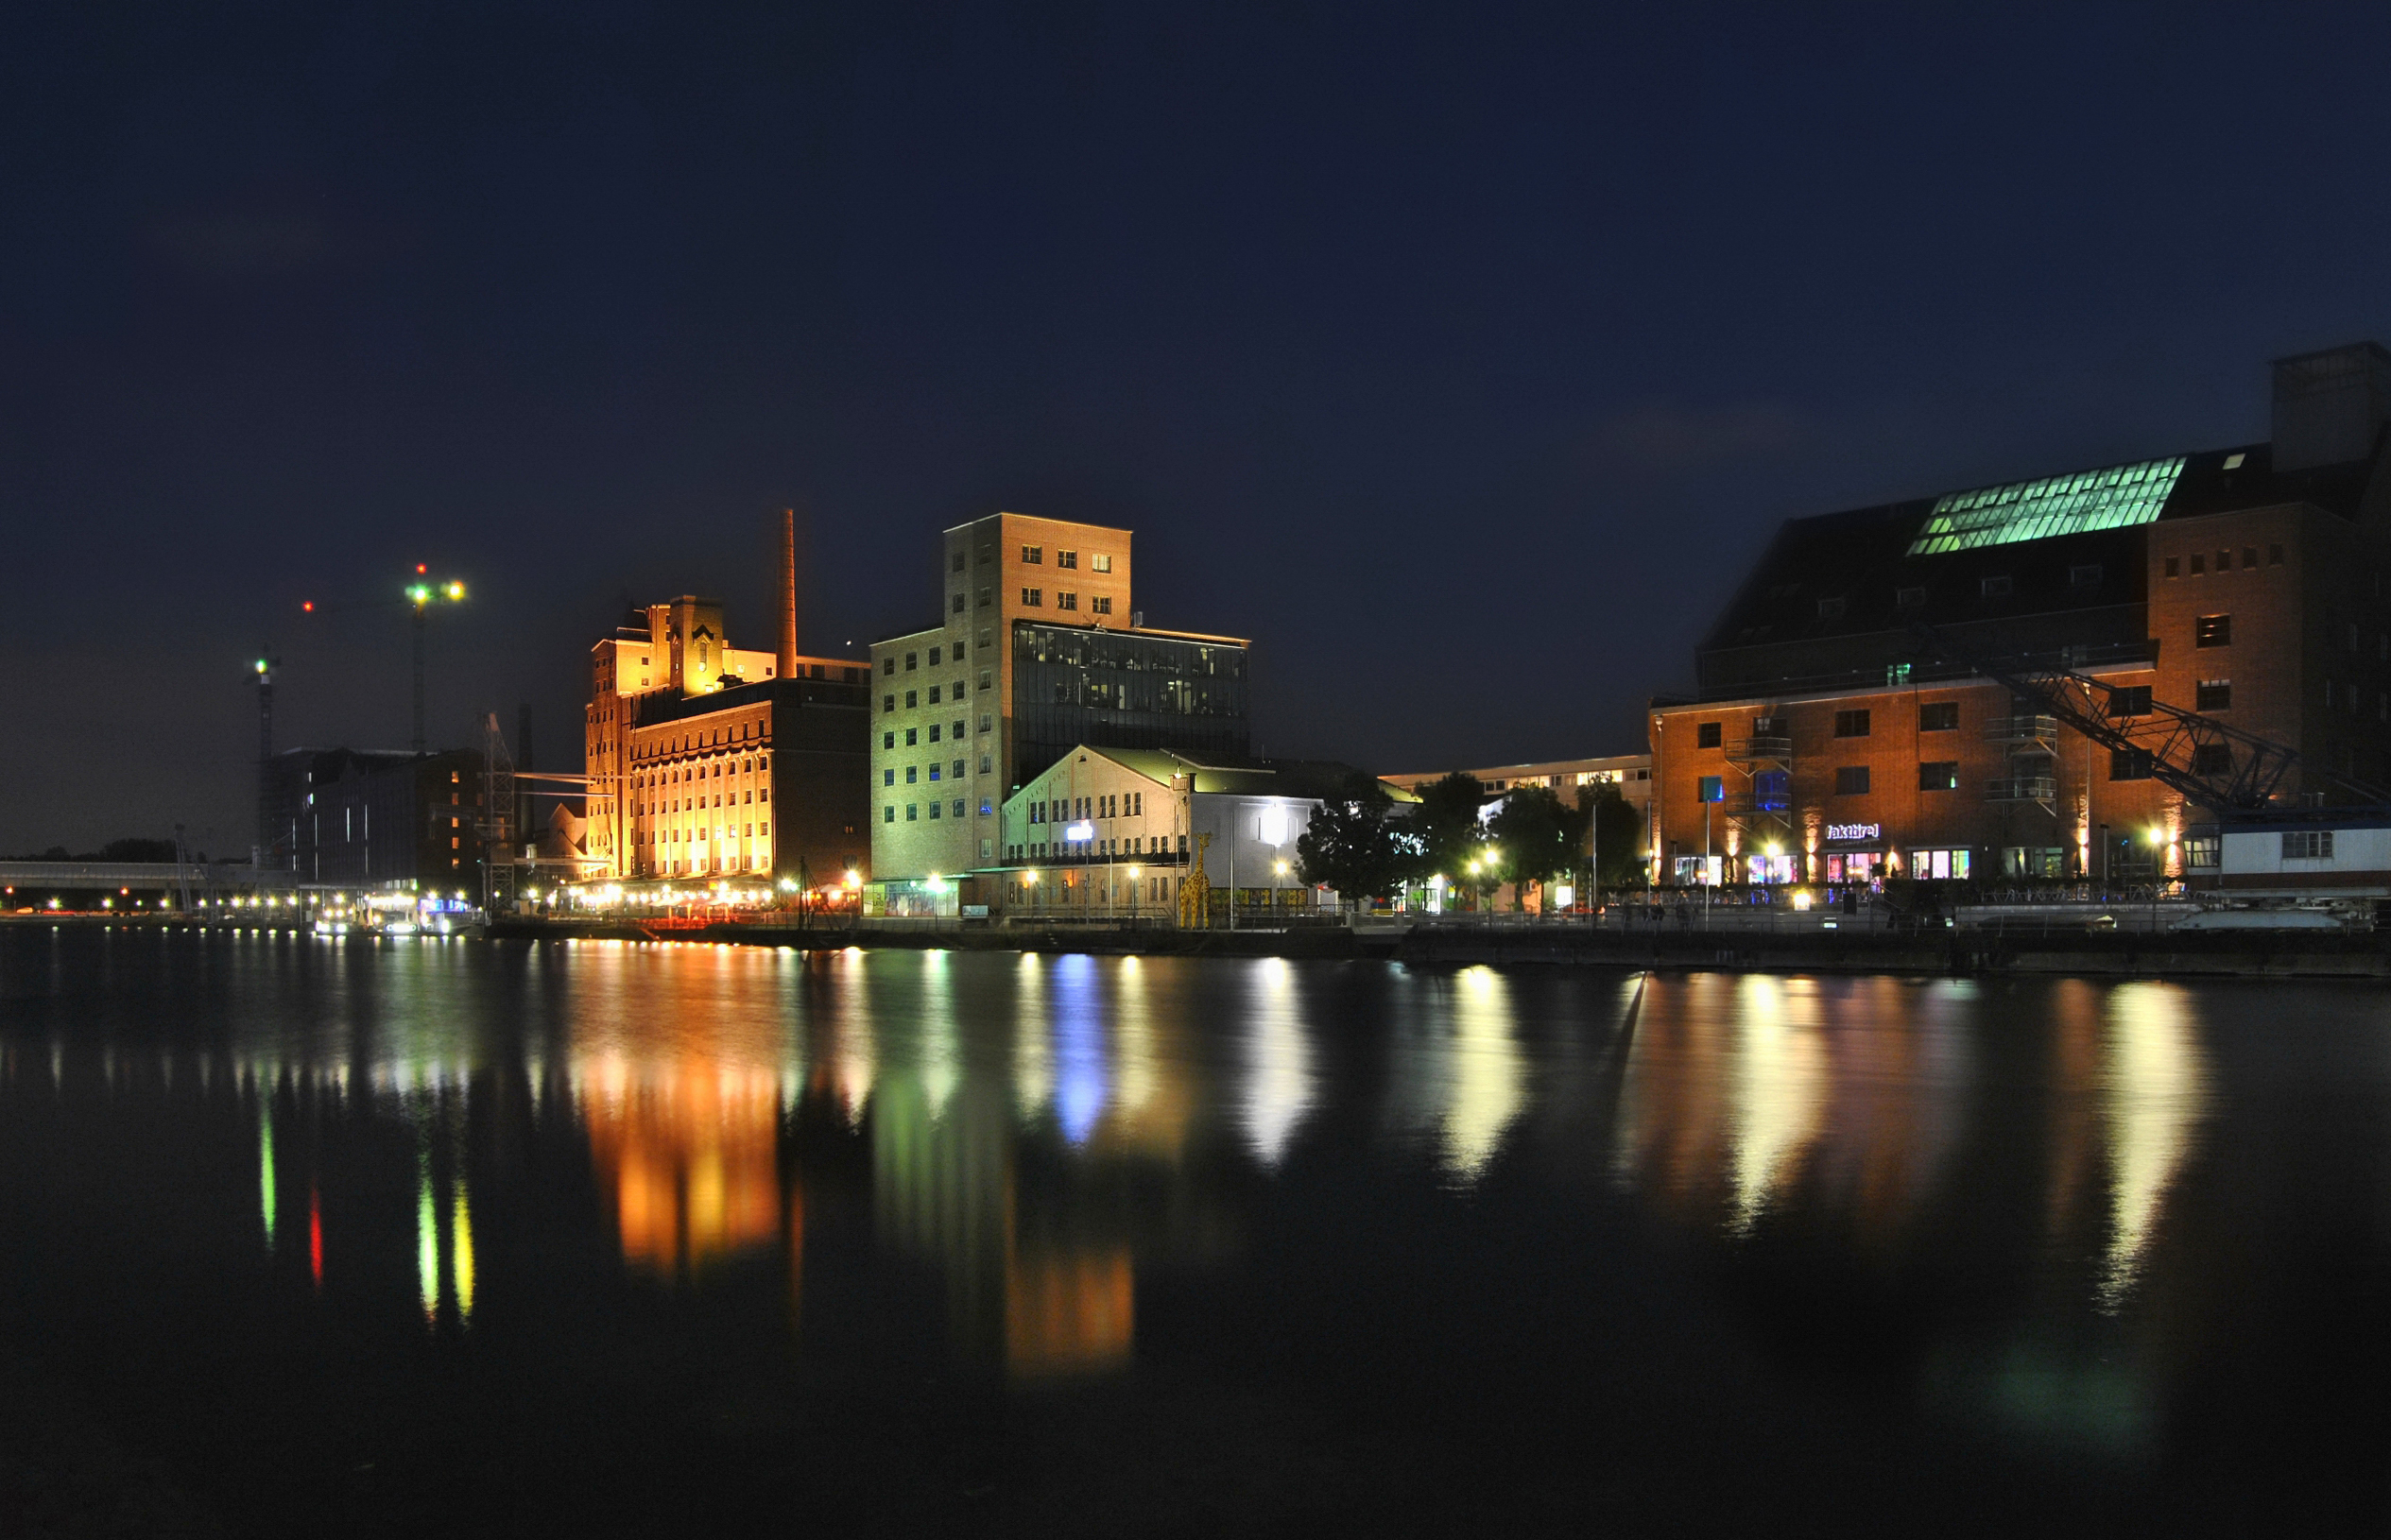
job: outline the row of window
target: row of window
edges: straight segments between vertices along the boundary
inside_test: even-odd
[[[1049,800],[1036,800],[1029,803],[1028,822],[1033,825],[1062,821],[1143,816],[1143,791]]]
[[[950,816],[955,819],[962,819],[968,816],[966,799],[956,798],[952,801]],[[940,821],[942,811],[951,805],[935,800],[927,805],[927,816],[930,821]],[[903,806],[904,822],[920,821],[920,804],[908,803]],[[896,804],[884,805],[884,823],[892,824],[898,820]],[[992,803],[984,797],[979,804],[979,813],[984,816],[992,813]]]
[[[952,643],[951,654],[953,660],[960,662],[966,659],[968,643],[962,641]],[[916,670],[920,663],[920,653],[910,651],[903,655],[903,667],[908,672]],[[898,668],[898,655],[890,654],[883,659],[883,675],[894,675]],[[934,646],[928,649],[927,662],[929,667],[936,668],[941,664],[941,647]]]
[[[709,832],[704,826],[688,830],[634,830],[631,839],[635,845],[654,846],[661,844],[705,843]],[[724,839],[769,837],[770,825],[767,821],[726,828],[720,832]]]
[[[968,692],[966,680],[957,679],[950,686],[931,686],[927,692],[927,705],[939,705],[944,700],[958,702],[964,699]],[[923,703],[921,691],[916,690],[903,693],[903,705],[905,710],[919,709]],[[884,714],[892,713],[899,709],[897,693],[884,694]],[[979,687],[983,692],[993,688],[992,670],[981,670]]]
[[[662,813],[674,813],[705,808],[725,806],[724,794],[712,794],[711,800],[706,796],[667,798],[662,801],[634,799],[629,806],[633,816]],[[769,802],[770,789],[766,787],[742,793],[735,791],[728,794],[731,806]]]
[[[1165,855],[1171,851],[1171,835],[1127,836],[1112,839],[1077,842],[1035,842],[1007,845],[1007,859],[1014,861],[1058,858],[1066,855],[1112,856]],[[1184,854],[1188,848],[1188,837],[1181,833],[1177,837],[1178,852]]]
[[[940,741],[942,730],[955,742],[961,743],[967,737],[967,722],[957,718],[951,724],[932,724],[927,728],[927,741],[934,744]],[[904,728],[903,732],[903,746],[917,746],[920,741],[921,728]],[[898,731],[893,729],[883,732],[883,750],[891,750],[898,746]],[[979,719],[979,730],[984,733],[993,729],[993,717],[991,713],[982,713]]]
[[[761,741],[765,737],[761,722],[743,722],[725,727],[680,735],[669,740],[633,746],[633,760],[656,760],[731,744]]]
[[[2323,681],[2323,703],[2326,710],[2345,709],[2352,716],[2363,716],[2365,690],[2353,684],[2337,685],[2334,680],[2328,678]],[[2391,722],[2391,693],[2378,692],[2377,708],[2379,721]]]
[[[2107,714],[2112,719],[2133,719],[2152,714],[2152,688],[2148,686],[2110,687]],[[1918,705],[1918,732],[1955,731],[1959,727],[1959,707],[1957,702],[1931,702]],[[2195,683],[2194,710],[2206,713],[2232,709],[2232,684],[2229,678],[2202,679]],[[1839,739],[1866,738],[1872,734],[1872,709],[1852,709],[1835,712],[1832,735]],[[1723,747],[1723,722],[1697,723],[1696,748]],[[1775,726],[1775,719],[1762,718],[1754,721],[1755,735],[1767,736],[1765,728]],[[2326,681],[2326,706],[2334,705],[2334,688],[2331,680]]]
[[[1053,608],[1074,612],[1079,608],[1079,594],[1074,591],[1057,590]],[[1040,588],[1024,587],[1020,590],[1023,607],[1044,607],[1044,591]],[[1087,607],[1090,613],[1108,615],[1112,613],[1112,601],[1109,595],[1090,595]],[[957,595],[957,610],[961,596]]]
[[[967,776],[967,760],[958,758],[948,763],[933,762],[927,765],[927,780],[934,782],[940,781],[943,771],[948,779],[961,780]],[[920,766],[903,766],[903,783],[916,784]],[[992,756],[984,754],[979,758],[979,773],[985,775],[992,772]],[[884,768],[884,787],[897,784],[897,769],[893,767]]]
[[[1059,569],[1072,570],[1078,567],[1078,555],[1077,551],[1058,549],[1055,554],[1054,565]],[[1037,545],[1023,544],[1021,548],[1021,559],[1023,564],[1034,565],[1041,564],[1044,559],[1043,547]],[[1089,570],[1107,573],[1112,571],[1112,556],[1103,553],[1090,553]],[[954,570],[961,571],[960,553]]]
[[[2204,575],[2209,570],[2210,556],[2206,553],[2193,553],[2187,557],[2168,556],[2162,560],[2163,577],[2170,579],[2178,578],[2187,560],[2190,575]],[[2232,571],[2234,553],[2228,549],[2219,549],[2214,554],[2214,571],[2220,574]],[[2260,564],[2258,547],[2246,544],[2241,550],[2240,565],[2245,570],[2256,569]],[[2284,547],[2279,542],[2267,545],[2266,566],[2281,566],[2284,562]]]

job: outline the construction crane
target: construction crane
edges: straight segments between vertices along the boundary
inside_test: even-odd
[[[461,603],[465,597],[465,585],[460,581],[426,582],[427,565],[419,563],[416,568],[417,580],[405,591],[412,607],[413,664],[412,697],[412,750],[419,755],[426,751],[425,720],[425,617],[435,603]]]
[[[2210,717],[2151,698],[2146,688],[2115,685],[2076,671],[2063,653],[2056,660],[2018,658],[2003,661],[1973,656],[1921,621],[1909,626],[1922,649],[2008,687],[2014,697],[2115,754],[2133,756],[2154,779],[2227,822],[2284,816],[2276,800],[2284,779],[2301,762],[2296,750]],[[2364,804],[2391,807],[2391,792],[2338,774],[2308,767],[2307,776],[2332,781]]]
[[[274,845],[275,810],[270,781],[273,752],[273,712],[274,671],[281,661],[269,640],[253,665],[258,693],[259,726],[256,793],[256,828],[251,864],[261,870]]]
[[[463,603],[467,588],[461,580],[433,580],[428,577],[428,564],[417,563],[413,576],[399,598],[388,600],[368,600],[323,606],[312,600],[301,602],[301,613],[313,616],[365,609],[384,609],[396,605],[405,605],[410,612],[412,665],[410,749],[418,755],[426,752],[426,616],[435,606]]]

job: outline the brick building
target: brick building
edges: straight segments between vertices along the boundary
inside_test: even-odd
[[[1969,663],[2014,674],[2062,666],[2098,681],[2114,720],[2129,724],[2159,702],[2297,751],[2276,795],[2283,805],[2364,799],[2363,781],[2391,782],[2391,495],[2383,428],[2391,419],[2391,354],[2370,342],[2276,363],[2271,441],[2193,453],[1788,522],[1697,649],[1695,693],[1651,708],[1654,870],[1661,882],[1841,882],[1887,875],[1954,879],[2203,878],[2218,860],[2212,814],[2152,778],[2146,754],[2114,750],[2069,729]],[[2212,744],[2193,771],[2225,774],[2233,749]]]
[[[583,841],[585,874],[607,881],[781,876],[826,886],[868,864],[864,786],[869,704],[863,659],[805,657],[795,652],[793,593],[786,598],[780,652],[749,651],[729,645],[720,602],[688,595],[632,613],[616,634],[593,647],[593,693],[585,722],[585,757],[591,779]]]

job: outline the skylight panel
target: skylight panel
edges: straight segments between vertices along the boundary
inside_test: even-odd
[[[2173,457],[1949,494],[1939,499],[1907,554],[1924,556],[2142,524],[2157,520],[2185,464],[2183,456]]]

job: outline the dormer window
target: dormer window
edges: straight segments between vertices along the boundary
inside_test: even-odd
[[[1981,596],[1987,598],[2010,597],[2013,591],[2013,582],[2010,575],[1985,576],[1980,583]]]
[[[1927,590],[1922,585],[1901,588],[1897,593],[1897,603],[1900,607],[1906,609],[1923,608],[1927,601]]]

